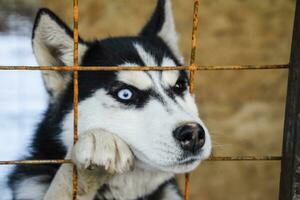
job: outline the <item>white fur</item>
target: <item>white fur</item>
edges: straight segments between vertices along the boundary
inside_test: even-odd
[[[43,176],[37,176],[35,177],[28,178],[18,183],[18,184],[16,192],[16,199],[21,199],[28,200],[26,199],[35,200],[41,200],[46,192],[48,188],[48,184],[44,184],[40,182],[47,177]]]
[[[175,85],[178,79],[179,73],[179,71],[163,71],[162,74],[162,83],[165,88],[170,87],[171,85],[171,87]],[[172,59],[165,57],[164,57],[162,62],[162,66],[176,66],[176,65]]]
[[[33,44],[34,52],[36,56],[39,65],[44,66],[55,66],[61,64],[57,60],[61,60],[64,64],[69,66],[73,66],[73,53],[74,45],[73,38],[69,36],[63,28],[54,20],[47,14],[42,14],[39,21],[34,33]],[[79,43],[79,62],[81,62],[81,57],[85,52],[87,48],[86,44]],[[52,47],[54,49],[61,52],[61,57],[57,58],[52,56],[50,51]]]
[[[150,88],[153,84],[147,72],[139,71],[121,71],[117,73],[118,79],[118,80],[134,86],[138,88],[138,89],[145,90]],[[140,57],[147,66],[158,66],[158,64],[155,60],[153,56],[145,51],[143,47],[137,43],[135,43],[134,46],[136,49]],[[163,71],[162,74],[162,84],[166,87],[174,86],[177,81],[179,75],[179,71]],[[162,61],[161,66],[176,66],[175,62],[171,59],[167,57],[164,57]],[[122,65],[119,66],[138,66],[137,64],[133,63],[126,63]]]
[[[141,90],[146,90],[152,87],[152,82],[150,78],[145,72],[139,71],[122,71],[117,74],[118,78],[118,80],[128,84],[136,87]]]
[[[33,44],[33,48],[37,61],[40,66],[57,66],[64,65],[73,66],[73,51],[74,45],[73,40],[60,25],[47,14],[42,14],[34,32]],[[70,80],[70,75],[62,74],[61,72],[49,71],[42,71],[43,79],[46,87],[48,91],[51,91],[53,100],[64,90],[67,84]],[[82,57],[87,49],[86,45],[82,43],[79,43],[79,64],[81,61]],[[53,55],[53,51],[58,53],[59,51],[60,57],[55,57],[58,55]]]
[[[172,87],[176,84],[177,81],[179,76],[179,72],[177,71],[166,71],[162,72],[162,83],[165,88]]]
[[[162,28],[158,34],[158,36],[162,38],[171,49],[176,57],[179,59],[180,63],[183,63],[184,61],[183,56],[182,56],[178,47],[178,38],[175,26],[173,14],[172,9],[171,0],[166,0],[166,4],[164,8],[165,10],[165,20],[163,25]]]
[[[157,66],[157,62],[153,56],[145,51],[145,50],[140,44],[136,43],[133,45],[137,51],[140,58],[142,59],[146,66]]]
[[[146,65],[147,66],[157,66],[159,65],[157,61],[155,60],[154,56],[147,52],[146,51],[140,44],[136,43],[135,42],[134,46],[138,54],[141,59]],[[171,86],[175,84],[177,80],[179,74],[178,71],[163,71],[163,79],[162,77],[163,84],[165,84],[167,86]],[[162,61],[161,66],[176,66],[175,62],[171,59],[167,57],[164,57]],[[149,72],[152,74],[157,74],[157,72]],[[144,81],[149,79],[148,78],[144,80]],[[131,71],[130,73],[132,73]]]
[[[45,87],[46,85],[47,90],[51,92],[52,98],[50,98],[51,103],[52,102],[55,101],[60,94],[60,93],[66,89],[67,84],[71,79],[71,78],[70,74],[65,74],[65,75],[58,73],[60,72],[46,71],[42,71],[42,74]]]
[[[155,191],[160,184],[170,179],[174,176],[172,173],[166,173],[164,172],[147,170],[139,168],[135,168],[134,171],[123,174],[119,174],[110,179],[107,184],[110,186],[110,190],[103,195],[108,199],[114,199],[112,198],[121,199],[132,199],[137,199],[138,197],[142,197],[146,194],[150,194]],[[167,199],[170,200],[172,199]]]

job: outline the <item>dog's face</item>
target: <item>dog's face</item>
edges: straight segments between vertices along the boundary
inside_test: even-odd
[[[137,163],[140,167],[149,168],[178,173],[186,172],[194,169],[201,161],[209,156],[211,149],[211,140],[207,129],[199,117],[194,98],[189,92],[188,81],[188,73],[184,71],[146,71],[86,72],[81,71],[79,75],[79,134],[91,129],[99,128],[117,135],[129,144],[137,159]],[[182,59],[177,46],[177,38],[169,0],[159,0],[155,11],[151,19],[138,36],[134,37],[128,37],[112,38],[88,43],[80,39],[79,50],[79,61],[82,66],[178,66],[182,64]],[[39,12],[35,25],[33,35],[33,46],[36,57],[40,65],[73,65],[73,46],[72,33],[67,26],[50,11],[44,9]],[[65,115],[61,123],[62,131],[60,138],[68,149],[72,144],[73,122],[72,99],[72,73],[63,73],[51,71],[43,72],[44,81],[50,96],[50,104],[57,109],[64,109]]]

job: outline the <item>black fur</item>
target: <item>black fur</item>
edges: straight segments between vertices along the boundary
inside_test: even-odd
[[[179,189],[178,191],[178,186],[176,180],[173,178],[165,182],[158,186],[158,187],[155,191],[150,194],[146,195],[143,197],[138,198],[135,200],[159,200],[163,198],[165,193],[167,185],[168,186],[172,186],[175,190],[175,192],[179,195],[177,196],[181,196]],[[103,195],[101,195],[101,194],[105,194],[106,192],[110,190],[109,186],[105,184],[105,185],[102,186],[102,188],[100,188],[98,193],[100,194],[99,196],[100,197],[93,199],[96,200],[110,200],[112,199],[108,199]]]
[[[150,36],[157,35],[158,33],[162,28],[163,24],[165,20],[165,12],[164,8],[166,1],[167,0],[159,0],[158,2],[155,10],[154,13],[149,21],[143,29],[140,34],[142,36]]]
[[[161,38],[157,37],[157,33],[162,27],[164,19],[164,8],[165,0],[158,0],[156,10],[151,19],[142,31],[138,37],[126,37],[110,38],[103,40],[92,42],[84,42],[80,37],[80,42],[87,45],[88,49],[83,58],[81,65],[86,66],[116,66],[128,62],[134,63],[141,66],[145,65],[138,55],[132,43],[140,43],[146,50],[152,54],[160,65],[164,56],[172,58],[178,66],[181,64]],[[68,85],[65,91],[59,96],[59,100],[49,104],[42,120],[37,127],[33,140],[30,147],[30,155],[22,159],[30,160],[64,159],[67,150],[58,138],[61,132],[62,121],[67,113],[72,110],[73,92],[73,80],[71,80]],[[79,102],[91,96],[97,89],[102,88],[106,89],[110,95],[112,85],[115,84],[116,72],[93,72],[81,71],[79,74]],[[15,193],[17,185],[20,181],[32,176],[46,175],[42,183],[50,183],[60,165],[40,165],[36,166],[30,165],[17,165],[10,175],[8,183],[13,192],[13,200],[16,200]],[[36,29],[40,21],[41,15],[48,15],[60,25],[70,37],[73,37],[73,33],[54,13],[47,9],[41,9],[38,13],[36,18],[32,37],[34,38]],[[161,200],[164,189],[167,185],[173,185],[177,188],[175,181],[173,179],[158,186],[156,191],[151,194],[145,194],[145,196],[136,200]],[[150,91],[143,91],[142,96],[144,96],[143,101],[133,103],[138,108],[147,102],[147,95],[151,95],[156,96]],[[182,76],[187,77],[186,72],[181,72]],[[106,190],[104,186],[100,191]]]

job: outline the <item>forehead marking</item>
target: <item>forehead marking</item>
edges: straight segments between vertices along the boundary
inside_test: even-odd
[[[179,76],[179,72],[177,71],[166,71],[162,73],[162,83],[165,88],[173,87],[176,83],[177,81]]]
[[[176,66],[175,62],[170,58],[166,57],[164,57],[162,61],[162,66]]]
[[[131,85],[141,90],[145,90],[149,89],[153,86],[152,82],[150,78],[145,72],[139,71],[121,71],[117,73],[117,78],[118,80],[130,85]]]
[[[156,66],[158,65],[155,59],[150,53],[146,52],[146,51],[140,44],[136,43],[132,45],[135,47],[135,48],[142,61],[143,61],[146,66]]]
[[[167,111],[171,113],[173,111],[172,107],[175,106],[179,106],[178,102],[174,99],[169,97],[166,93],[166,90],[162,87],[169,87],[175,85],[179,76],[179,71],[148,71],[143,73],[148,74],[147,81],[149,78],[151,83],[150,87],[152,86],[156,94],[155,95],[156,99],[162,103]],[[142,45],[136,43],[132,46],[134,46],[139,56],[146,66],[158,66],[158,64],[154,57],[144,49]],[[162,61],[161,66],[176,66],[175,62],[171,59],[167,57],[164,57]],[[143,79],[146,77],[142,78]]]
[[[167,88],[175,85],[179,76],[179,71],[163,71],[162,74],[162,83],[165,88]],[[175,62],[171,59],[167,57],[164,57],[162,61],[162,66],[176,66]]]

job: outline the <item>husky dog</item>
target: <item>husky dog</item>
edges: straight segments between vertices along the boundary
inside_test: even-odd
[[[169,200],[178,200],[182,199],[174,178],[175,174],[189,172],[196,168],[201,161],[209,157],[211,150],[211,140],[207,129],[199,117],[194,98],[189,92],[187,71],[93,71],[79,71],[79,123],[78,127],[79,139],[73,148],[73,108],[72,104],[73,90],[73,79],[72,72],[42,71],[45,86],[49,94],[49,106],[37,129],[32,142],[30,155],[24,159],[34,160],[71,158],[79,170],[79,199],[118,200]],[[150,20],[136,37],[119,37],[89,42],[79,39],[79,63],[83,66],[179,66],[184,63],[177,44],[177,38],[170,0],[158,0],[156,8]],[[13,200],[36,200],[56,198],[65,200],[62,191],[70,192],[72,186],[71,181],[72,165],[61,165],[17,166],[9,177],[9,185],[13,192]],[[34,26],[32,39],[33,49],[38,63],[43,66],[73,66],[73,42],[72,31],[53,13],[47,9],[41,9],[38,14]],[[104,178],[99,175],[109,174]]]

